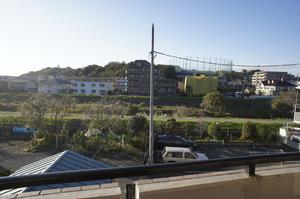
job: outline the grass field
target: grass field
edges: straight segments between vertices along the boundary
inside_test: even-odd
[[[282,124],[288,122],[292,122],[292,119],[286,119],[288,118],[280,119],[266,119],[248,118],[244,118],[224,117],[217,117],[219,118],[213,117],[176,117],[175,120],[184,122],[182,121],[198,122],[196,121],[210,122],[214,121],[215,122],[229,122],[242,123],[247,121],[251,121],[257,123],[280,123]],[[0,111],[0,117],[16,117],[20,116],[20,113],[18,112],[4,111]],[[69,114],[71,115],[66,116],[66,118],[79,119],[84,119],[84,115],[82,114]],[[171,119],[174,117],[156,116],[153,118],[157,121],[165,121],[169,119]],[[132,116],[125,116],[124,119],[128,119]]]

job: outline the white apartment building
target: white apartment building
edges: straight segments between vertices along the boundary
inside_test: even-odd
[[[252,76],[252,85],[257,86],[261,83],[260,82],[268,80],[281,80],[282,78],[287,81],[291,81],[295,79],[295,77],[293,75],[289,74],[286,72],[268,71],[256,71]]]
[[[72,93],[77,94],[87,94],[102,95],[106,95],[108,92],[113,91],[113,82],[110,80],[83,80],[79,79],[77,80],[71,80],[72,84]]]

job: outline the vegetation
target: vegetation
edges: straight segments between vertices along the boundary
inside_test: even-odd
[[[170,65],[157,65],[160,69],[161,74],[162,74],[166,77],[164,78],[171,79],[177,80],[176,68],[175,70],[174,66]]]
[[[221,129],[218,123],[214,122],[213,122],[209,124],[208,128],[207,132],[208,130],[208,135],[214,138],[215,139],[220,139],[222,138],[222,134]]]
[[[124,62],[109,62],[108,64],[104,66],[95,65],[89,65],[83,68],[75,69],[68,67],[64,68],[56,67],[50,68],[50,67],[34,72],[30,72],[22,75],[27,77],[36,78],[41,75],[45,75],[46,76],[51,75],[55,76],[60,75],[62,75],[66,77],[98,77],[96,78],[103,77],[125,77],[126,73],[126,70],[128,66],[129,65]],[[176,80],[176,72],[174,67],[170,65],[157,65],[160,69],[162,74],[167,78],[174,79]],[[0,89],[1,89],[1,82],[0,84]],[[3,87],[5,87],[5,85],[2,86]]]
[[[276,117],[280,117],[291,118],[293,114],[293,106],[296,102],[296,93],[294,92],[281,92],[280,95],[273,99],[271,104],[272,108],[273,116]]]
[[[12,173],[11,172],[10,170],[5,168],[1,166],[0,167],[0,177],[3,176],[8,176]]]
[[[128,122],[128,129],[133,132],[137,133],[142,131],[143,129],[144,131],[147,123],[147,120],[145,116],[142,114],[140,113],[130,118]]]
[[[257,132],[257,129],[255,124],[251,122],[245,122],[242,127],[241,141],[242,140],[255,140]]]
[[[201,107],[206,111],[211,114],[215,115],[216,116],[223,116],[224,114],[224,99],[222,95],[218,92],[213,92],[211,93],[207,93],[209,94],[205,95],[201,104]]]

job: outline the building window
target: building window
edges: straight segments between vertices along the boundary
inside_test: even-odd
[[[96,92],[96,90],[91,90],[91,93],[95,94]]]
[[[96,87],[96,84],[94,83],[93,82],[91,86],[93,87]]]
[[[81,87],[85,87],[85,84],[83,83],[81,83]]]
[[[100,87],[105,87],[105,84],[99,84]]]
[[[102,90],[99,90],[99,93],[102,95],[106,94],[106,92]]]
[[[85,89],[81,89],[81,93],[84,94],[85,94]]]
[[[72,84],[76,87],[79,85],[76,83]]]

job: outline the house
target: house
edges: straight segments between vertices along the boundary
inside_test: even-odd
[[[71,78],[70,81],[72,83],[72,87],[71,89],[73,94],[85,94],[102,95],[106,95],[110,92],[112,92],[114,88],[113,86],[114,84],[112,79],[108,79],[90,78]]]
[[[286,72],[268,71],[256,71],[252,76],[252,85],[257,86],[261,81],[272,80],[279,80],[283,78],[287,81],[289,82],[294,80],[296,78],[293,75],[289,74]]]
[[[282,80],[271,80],[261,81],[256,87],[255,94],[260,95],[270,96],[275,95],[280,92],[283,91],[290,91],[295,90],[295,85],[281,79]]]
[[[35,81],[28,78],[22,77],[13,77],[15,78],[8,79],[8,87],[10,90],[17,91],[35,92],[36,92],[38,87],[37,88],[37,83]]]
[[[94,169],[98,169],[111,167],[111,165],[97,161],[69,150],[67,150],[62,152],[32,163],[24,166],[15,171],[15,172],[9,176],[18,176],[29,175],[50,173],[54,172],[69,171],[79,170]],[[111,183],[111,178],[106,180],[85,181],[69,183],[57,184],[43,185],[39,186],[25,187],[14,189],[4,190],[0,191],[0,196],[23,193],[23,192],[27,192],[45,190],[61,188],[74,187],[83,186],[96,185],[108,183]]]
[[[46,80],[39,82],[38,91],[40,93],[58,94],[61,93],[69,93],[71,92],[72,84],[71,82],[66,80],[60,79],[52,79],[50,80]]]

